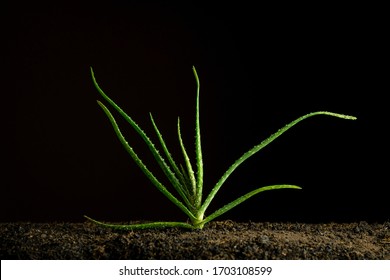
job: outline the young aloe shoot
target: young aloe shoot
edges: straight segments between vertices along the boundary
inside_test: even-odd
[[[256,189],[244,195],[225,205],[206,217],[205,212],[221,187],[234,170],[246,160],[258,152],[296,124],[307,118],[318,115],[326,115],[339,118],[351,120],[355,120],[356,117],[324,111],[318,111],[304,115],[291,122],[245,153],[233,163],[223,175],[212,189],[204,201],[202,200],[203,192],[203,167],[199,115],[199,98],[200,82],[195,67],[192,67],[197,86],[196,100],[195,139],[196,173],[186,151],[182,138],[180,128],[180,119],[178,118],[177,126],[178,138],[183,155],[184,161],[184,166],[175,162],[151,114],[150,118],[165,157],[162,156],[150,139],[131,117],[124,112],[113,100],[109,98],[99,86],[95,78],[92,66],[91,73],[93,82],[97,90],[106,102],[122,116],[133,128],[145,142],[158,164],[168,179],[176,193],[174,195],[171,190],[161,183],[142,161],[125,139],[118,126],[115,119],[109,109],[102,102],[97,101],[109,119],[117,136],[124,147],[135,162],[156,188],[189,217],[189,222],[175,222],[167,221],[125,225],[111,224],[104,223],[85,216],[89,220],[99,225],[116,229],[123,229],[127,230],[152,228],[171,227],[180,227],[192,229],[202,229],[205,224],[213,220],[256,194],[266,191],[280,189],[302,189],[298,186],[285,184],[265,186]]]

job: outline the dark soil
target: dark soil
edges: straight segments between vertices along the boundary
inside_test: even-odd
[[[190,230],[175,228],[133,231],[120,231],[100,227],[88,222],[82,223],[4,223],[0,224],[0,259],[161,259],[225,259],[298,259],[302,260],[315,259],[331,259],[335,260],[346,259],[390,259],[390,222],[370,224],[366,222],[354,223],[338,223],[316,224],[294,223],[238,223],[231,221],[221,221],[208,223],[203,230]]]

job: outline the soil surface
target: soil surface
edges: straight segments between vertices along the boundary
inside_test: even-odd
[[[85,259],[157,259],[161,260],[170,259],[221,259],[225,260],[236,259],[288,259],[310,260],[323,259],[341,260],[352,259],[390,259],[390,222],[370,224],[366,222],[352,223],[337,223],[317,224],[295,223],[238,223],[228,220],[208,223],[203,230],[189,230],[177,228],[130,231],[121,231],[100,227],[89,222],[81,223],[0,223],[0,259],[72,259],[76,260]]]

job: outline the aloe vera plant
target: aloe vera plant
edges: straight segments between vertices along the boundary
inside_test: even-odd
[[[319,111],[307,114],[296,119],[283,127],[266,139],[245,153],[233,163],[223,175],[212,189],[203,202],[203,166],[199,114],[199,98],[200,82],[195,67],[192,68],[197,83],[196,100],[195,144],[196,166],[196,173],[186,151],[181,135],[180,126],[180,118],[178,118],[177,127],[179,143],[183,154],[184,162],[184,166],[175,162],[151,114],[150,118],[165,157],[162,156],[145,132],[139,127],[133,119],[129,116],[111,99],[105,94],[96,81],[92,67],[91,72],[93,82],[97,90],[107,103],[113,107],[133,128],[140,136],[149,148],[155,159],[171,184],[176,193],[176,195],[158,180],[142,161],[125,139],[118,126],[115,119],[109,109],[102,102],[97,101],[109,119],[119,140],[135,162],[158,190],[185,213],[189,218],[189,222],[173,222],[167,221],[125,225],[119,224],[110,224],[101,222],[86,216],[84,217],[91,221],[102,226],[127,230],[166,227],[180,227],[192,229],[202,229],[205,224],[223,214],[256,194],[266,191],[280,189],[302,189],[298,186],[286,184],[265,186],[256,189],[244,195],[225,205],[208,216],[204,216],[206,211],[223,184],[237,167],[292,127],[303,120],[316,115],[326,115],[344,119],[355,120],[356,117],[324,111]]]

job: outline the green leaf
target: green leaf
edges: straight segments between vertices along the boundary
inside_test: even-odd
[[[256,189],[246,194],[227,204],[222,207],[204,219],[202,223],[203,224],[207,223],[230,210],[243,202],[253,196],[259,193],[270,190],[283,189],[301,189],[301,187],[293,185],[273,185],[271,186],[267,186]]]
[[[152,142],[146,134],[131,117],[126,114],[114,101],[109,98],[99,86],[94,76],[93,70],[91,66],[91,73],[94,84],[96,88],[101,95],[115,110],[119,112],[122,117],[128,122],[141,137],[144,141],[148,147],[161,169],[170,181],[172,183],[178,188],[183,186],[177,186],[181,184],[180,183],[175,174],[171,171],[170,167],[166,164],[164,160]]]
[[[120,130],[114,118],[109,110],[99,101],[97,101],[100,106],[106,114],[110,121],[120,141],[133,159],[143,172],[156,187],[172,202],[177,206],[186,214],[191,218],[194,218],[194,216],[188,208],[167,190],[165,186],[160,182],[158,180],[146,166],[142,161],[137,155],[132,148],[127,142]]]
[[[196,195],[196,181],[193,169],[189,158],[185,148],[184,145],[181,135],[180,126],[180,118],[178,118],[178,125],[177,123],[178,134],[179,140],[183,155],[184,159],[187,169],[187,174],[190,180],[191,184],[191,190],[192,194]]]
[[[187,206],[187,207],[192,208],[193,206],[189,200],[190,196],[190,194],[186,188],[185,189],[186,182],[183,176],[172,157],[158,128],[153,118],[151,112],[150,115],[151,121],[158,137],[161,145],[169,162],[174,170],[174,172],[178,175],[180,182],[178,182],[175,176],[170,177],[169,175],[168,177],[171,183],[185,202]]]
[[[182,222],[154,222],[150,223],[132,224],[127,225],[115,224],[104,223],[93,219],[89,217],[84,215],[84,217],[92,222],[104,227],[110,228],[118,230],[135,230],[142,229],[159,228],[180,227],[190,229],[194,229],[194,227],[190,224]]]
[[[197,86],[196,112],[196,124],[195,128],[196,132],[195,139],[196,155],[197,169],[197,173],[196,198],[196,207],[200,207],[202,202],[203,182],[203,159],[201,146],[200,123],[199,101],[200,97],[200,84],[198,76],[195,68],[193,65],[193,72],[196,80]]]
[[[303,120],[316,115],[328,115],[344,119],[355,120],[356,117],[340,114],[330,112],[322,111],[310,113],[298,118],[291,122],[263,141],[259,144],[255,146],[247,152],[243,154],[240,158],[233,163],[230,167],[223,175],[211,191],[202,206],[200,210],[201,213],[204,213],[215,196],[223,184],[236,168],[240,165],[246,160],[258,152],[273,141],[295,125]]]

